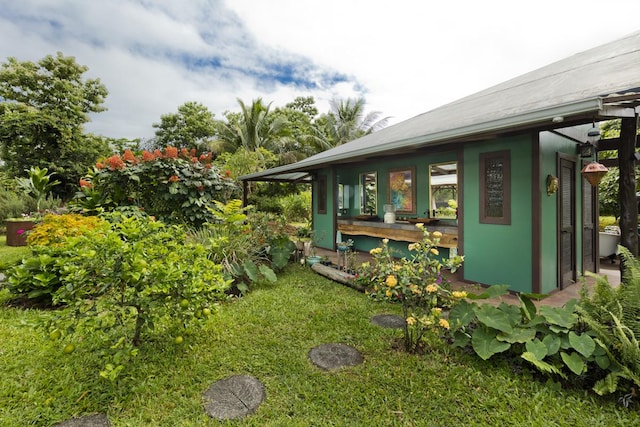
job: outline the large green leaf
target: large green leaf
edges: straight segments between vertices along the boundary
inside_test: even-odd
[[[248,259],[243,263],[244,270],[247,276],[251,282],[257,282],[259,278],[259,274],[258,269],[256,265],[252,260]]]
[[[468,294],[468,299],[487,299],[496,297],[504,295],[508,293],[510,286],[508,285],[493,285],[486,289],[483,293],[479,294]]]
[[[528,342],[534,339],[536,334],[536,330],[529,328],[524,328],[514,327],[511,333],[506,333],[502,332],[497,335],[497,340],[504,341],[510,343],[523,343]]]
[[[527,352],[531,353],[536,359],[541,361],[547,356],[548,352],[547,346],[543,342],[538,339],[536,339],[526,343],[525,345]]]
[[[512,332],[512,324],[507,313],[493,306],[486,304],[474,307],[474,311],[479,321],[485,325],[503,332],[510,333]]]
[[[546,346],[548,355],[552,355],[557,353],[559,349],[561,344],[561,340],[558,336],[549,334],[550,335],[547,335],[543,338],[542,343]]]
[[[594,352],[596,348],[596,343],[590,336],[585,333],[578,335],[571,331],[569,334],[569,341],[572,347],[578,352],[586,358],[590,357]]]
[[[577,317],[572,309],[565,308],[559,307],[554,307],[545,305],[540,307],[540,314],[546,318],[549,323],[565,328],[571,328],[577,319]]]
[[[501,342],[496,339],[497,332],[493,331],[488,331],[484,328],[477,328],[472,335],[472,346],[475,352],[484,360],[488,359],[493,355],[505,351],[510,348],[510,344],[505,342]]]
[[[473,304],[471,304],[465,300],[459,300],[451,310],[449,314],[449,321],[452,326],[459,327],[467,326],[475,317],[475,314],[473,308]]]
[[[274,271],[266,265],[262,264],[258,268],[260,272],[268,282],[273,283],[277,282],[277,277]]]
[[[573,352],[569,354],[565,352],[561,352],[561,357],[565,364],[573,373],[577,375],[581,375],[586,370],[586,366],[583,359],[577,352]]]
[[[454,333],[454,339],[453,344],[452,342],[453,347],[458,347],[463,348],[467,346],[469,344],[470,338],[467,334],[459,330]]]
[[[536,316],[537,311],[536,307],[529,297],[524,296],[526,295],[519,294],[518,297],[520,301],[521,305],[521,310],[523,317],[530,321]]]

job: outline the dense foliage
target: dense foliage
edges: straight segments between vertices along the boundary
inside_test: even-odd
[[[183,331],[193,322],[209,315],[217,302],[227,298],[225,293],[230,283],[224,277],[221,266],[209,260],[204,246],[188,242],[184,231],[177,226],[169,226],[141,215],[128,217],[118,213],[105,216],[109,220],[81,219],[73,215],[51,216],[44,222],[45,232],[34,231],[32,242],[33,257],[24,258],[23,263],[7,271],[7,287],[14,294],[47,301],[67,308],[56,311],[45,325],[52,340],[63,340],[63,353],[72,353],[90,337],[105,361],[100,375],[113,381],[138,352],[138,348],[146,335],[151,333],[164,335],[176,344],[181,344]],[[73,233],[66,235],[55,231],[73,224],[77,225]],[[53,233],[51,238],[45,236],[47,231]]]
[[[198,227],[214,218],[208,208],[213,207],[215,201],[225,201],[238,194],[239,189],[228,174],[222,174],[212,162],[212,153],[196,155],[195,149],[190,150],[167,147],[163,150],[145,151],[137,156],[127,149],[122,156],[114,155],[97,164],[93,170],[80,181],[80,188],[73,205],[84,213],[98,213],[128,206],[141,208],[148,214],[168,223],[180,223]]]
[[[13,176],[24,176],[24,171],[36,166],[47,169],[63,184],[55,189],[56,194],[64,198],[71,198],[78,180],[95,161],[98,157],[108,153],[108,146],[105,139],[84,133],[83,125],[89,121],[89,114],[105,110],[102,105],[107,94],[105,86],[97,79],[87,79],[83,77],[89,68],[76,63],[75,59],[59,53],[55,56],[48,55],[36,63],[19,61],[15,58],[9,58],[0,68],[0,155],[8,172]]]

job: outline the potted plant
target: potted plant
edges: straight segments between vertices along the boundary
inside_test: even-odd
[[[35,214],[27,214],[17,218],[9,218],[5,220],[7,236],[7,246],[25,246],[26,242],[27,232],[32,229],[41,214],[40,211],[43,199],[44,201],[52,188],[61,182],[56,180],[51,180],[52,174],[47,174],[48,170],[46,167],[42,169],[36,166],[26,170],[28,177],[16,178],[18,186],[23,190],[25,194],[34,198],[36,202],[36,210]]]

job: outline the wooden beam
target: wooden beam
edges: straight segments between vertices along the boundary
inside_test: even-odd
[[[411,242],[418,242],[422,240],[423,236],[423,232],[417,228],[414,230],[395,228],[378,227],[355,224],[339,224],[338,229],[342,234],[349,235],[359,235],[380,238],[387,238],[391,240]],[[448,248],[457,248],[458,244],[458,238],[457,234],[443,233],[437,246]]]
[[[597,151],[602,151],[617,150],[620,148],[620,144],[621,138],[607,138],[598,142],[597,147]],[[636,138],[635,146],[640,148],[640,134]]]
[[[621,245],[627,248],[634,256],[638,257],[638,205],[636,195],[635,152],[635,148],[637,141],[637,126],[638,118],[621,118],[620,147],[618,151],[620,176],[619,181],[620,218],[621,240]],[[621,270],[625,267],[621,263]]]

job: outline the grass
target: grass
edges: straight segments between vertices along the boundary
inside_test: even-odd
[[[10,266],[18,262],[25,256],[29,254],[29,249],[26,247],[10,247],[6,245],[6,235],[0,235],[0,273]]]
[[[293,265],[288,268],[275,285],[260,286],[242,299],[221,306],[198,331],[186,336],[184,345],[176,346],[167,337],[156,336],[145,343],[137,360],[115,384],[98,379],[99,362],[91,351],[89,342],[80,342],[75,354],[62,355],[63,342],[51,342],[36,326],[50,313],[0,307],[0,426],[49,425],[83,414],[106,411],[112,426],[311,426],[444,426],[461,425],[592,426],[639,425],[640,416],[635,403],[633,411],[616,404],[616,397],[602,398],[582,390],[565,390],[556,385],[545,385],[526,373],[516,374],[507,363],[485,362],[435,342],[431,352],[424,355],[411,355],[394,349],[394,344],[401,335],[400,331],[380,328],[370,323],[370,316],[380,313],[399,313],[399,307],[373,302],[362,294],[314,274],[307,268]],[[256,413],[244,419],[222,423],[208,418],[203,411],[202,393],[216,380],[235,374],[253,375],[266,386],[266,398]],[[332,342],[344,343],[358,348],[365,358],[363,365],[332,372],[321,372],[308,359],[308,351],[315,346]],[[0,302],[8,297],[0,291]]]

